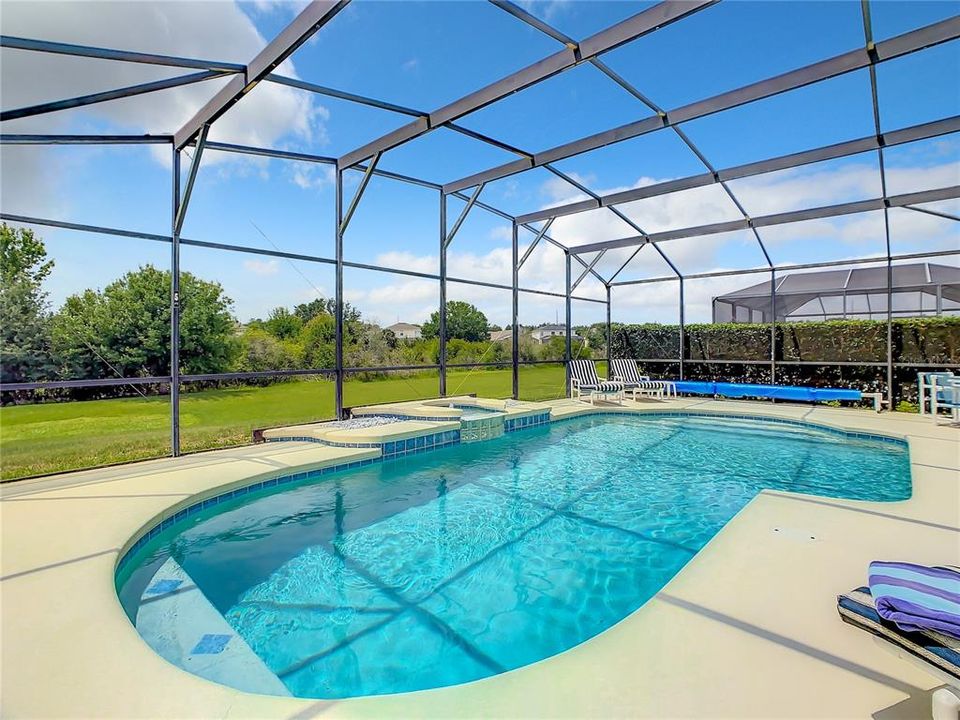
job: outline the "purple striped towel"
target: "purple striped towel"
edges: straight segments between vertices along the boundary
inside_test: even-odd
[[[870,563],[868,574],[870,590],[880,617],[896,624],[899,629],[908,632],[936,631],[960,639],[960,571],[952,567],[931,567],[901,562],[885,562],[875,561]]]

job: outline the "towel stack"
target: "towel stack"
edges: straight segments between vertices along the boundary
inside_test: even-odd
[[[900,630],[907,632],[918,632],[933,631],[960,639],[960,569],[950,566],[930,567],[908,563],[873,561],[869,567],[869,585],[876,609],[881,618],[895,623]]]

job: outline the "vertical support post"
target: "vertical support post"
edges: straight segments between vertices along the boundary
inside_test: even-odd
[[[612,338],[611,287],[608,283],[606,286],[606,344],[607,378],[611,377],[612,357]]]
[[[565,254],[565,317],[565,367],[566,389],[567,398],[571,396],[571,372],[570,365],[572,357],[572,346],[571,348],[572,334],[571,326],[572,320],[571,293],[571,286],[572,282],[571,273],[571,256],[568,250]]]
[[[447,244],[446,240],[447,228],[446,212],[447,206],[447,196],[441,189],[440,194],[439,221],[440,263],[439,269],[440,281],[439,314],[439,393],[441,397],[445,397],[447,393],[447,307]]]
[[[771,314],[770,345],[770,362],[771,384],[776,384],[776,288],[776,271],[771,268]]]
[[[180,153],[174,146],[172,154],[172,174],[171,261],[170,268],[171,276],[170,299],[170,374],[171,378],[170,389],[171,415],[171,455],[177,458],[180,454],[179,409],[179,386],[180,300],[179,296],[180,286],[180,255],[179,232],[177,228],[180,208]]]
[[[679,278],[679,376],[682,381],[685,377],[684,373],[685,365],[685,309],[684,286],[684,279],[681,275]]]
[[[942,315],[942,285],[937,285],[936,288],[936,307],[935,305],[936,316],[939,317]]]
[[[890,248],[889,221],[889,211],[885,207],[884,212],[887,229],[887,403],[890,410],[894,410],[894,389],[893,385],[894,377],[893,357],[892,292],[892,260]]]
[[[512,225],[512,326],[511,342],[512,348],[512,395],[514,400],[519,399],[519,329],[518,324],[519,304],[518,277],[519,273],[518,226],[515,220]]]
[[[337,419],[341,419],[343,415],[343,299],[343,235],[342,231],[343,211],[343,173],[338,167],[336,171],[335,192],[335,361],[335,411]]]
[[[887,360],[886,364],[887,394],[888,407],[893,410],[893,341],[892,318],[892,265],[888,191],[886,179],[884,147],[885,141],[882,131],[876,65],[879,60],[872,32],[872,23],[869,0],[861,0],[861,12],[866,49],[870,59],[869,72],[874,123],[877,143],[878,166],[880,179],[881,191],[884,203],[883,211],[884,215],[887,270]]]

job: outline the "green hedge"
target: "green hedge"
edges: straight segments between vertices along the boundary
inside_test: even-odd
[[[775,381],[781,384],[852,387],[866,391],[886,391],[886,368],[869,365],[840,366],[828,363],[885,363],[887,355],[887,325],[886,321],[838,320],[821,322],[779,323],[774,329],[774,355],[777,362],[811,362],[823,365],[777,365]],[[722,323],[718,324],[692,324],[685,327],[685,376],[690,379],[721,380],[736,382],[771,382],[771,326],[763,324]],[[960,367],[960,317],[898,318],[892,322],[892,348],[894,363]],[[678,326],[650,323],[619,326],[613,329],[612,356],[654,360],[672,360],[678,357],[680,334]],[[895,401],[916,401],[916,373],[923,367],[895,367],[893,380]],[[643,370],[651,375],[676,378],[680,364],[675,363],[646,363]],[[716,362],[725,361],[757,361],[753,364]]]

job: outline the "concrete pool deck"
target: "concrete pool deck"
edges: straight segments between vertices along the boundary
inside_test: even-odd
[[[792,418],[849,430],[889,434],[909,440],[914,490],[909,501],[886,503],[850,501],[768,491],[759,494],[647,604],[609,630],[560,655],[517,670],[464,685],[401,695],[330,701],[252,695],[198,678],[164,661],[145,644],[122,611],[112,582],[119,553],[143,526],[178,505],[233,484],[376,455],[379,450],[332,447],[306,442],[279,442],[22,481],[0,486],[2,565],[0,581],[0,713],[4,717],[336,718],[375,717],[696,717],[911,718],[929,716],[929,690],[941,683],[838,619],[834,596],[866,581],[867,562],[878,558],[960,565],[960,431],[917,416],[823,407],[683,398],[591,407],[567,400],[550,403],[556,418],[584,413],[679,410]]]

